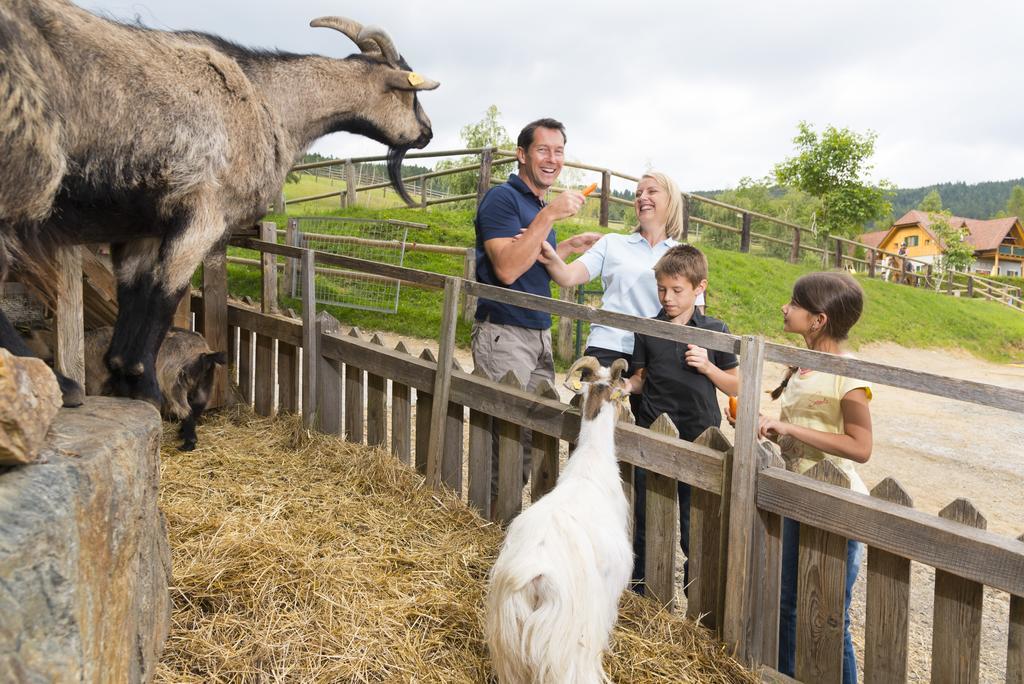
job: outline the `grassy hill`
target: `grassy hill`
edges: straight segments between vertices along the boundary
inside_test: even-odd
[[[1024,315],[989,301],[954,298],[904,286],[862,278],[866,299],[864,316],[852,332],[850,343],[855,348],[866,343],[887,341],[910,347],[965,349],[985,359],[1000,361],[1024,359]],[[777,259],[701,246],[708,256],[710,267],[708,313],[725,321],[736,334],[761,334],[769,339],[795,345],[801,341],[783,333],[780,307],[789,300],[793,282],[801,275],[815,270],[814,265],[796,265]],[[441,294],[403,286],[397,315],[340,308],[329,310],[343,322],[370,330],[385,330],[426,338],[436,338],[440,325]],[[427,228],[410,233],[408,241],[466,247],[474,244],[473,211],[467,211],[355,208],[349,210],[333,209],[330,214],[367,218],[391,218],[427,224]],[[460,276],[464,270],[461,257],[406,252],[405,266]],[[259,297],[258,270],[231,265],[231,293]],[[560,238],[588,230],[607,231],[598,226],[584,223],[556,224]],[[470,322],[460,322],[459,344],[469,345]],[[289,213],[309,215],[324,213],[306,208],[295,208]],[[283,228],[287,216],[268,216]],[[316,194],[304,186],[298,194]],[[287,303],[298,310],[298,302]],[[245,251],[232,249],[232,253],[241,254]]]

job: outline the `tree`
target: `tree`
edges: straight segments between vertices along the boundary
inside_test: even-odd
[[[941,212],[943,209],[943,205],[941,195],[937,189],[932,189],[921,201],[917,208],[922,211],[931,212]]]
[[[1024,221],[1024,186],[1019,185],[1015,185],[1012,189],[1006,205],[1007,216],[1015,216]]]
[[[967,241],[968,231],[964,226],[954,228],[950,222],[952,217],[950,211],[933,211],[929,213],[930,228],[939,240],[943,250],[940,256],[936,259],[935,264],[941,274],[953,271],[966,271],[975,260],[973,246]],[[940,289],[943,277],[935,278],[935,286],[936,290]]]
[[[870,131],[862,135],[845,128],[839,129],[829,125],[819,136],[807,122],[802,121],[798,126],[798,134],[793,140],[797,147],[797,155],[775,166],[774,171],[775,180],[779,185],[800,190],[821,201],[821,212],[816,221],[829,233],[852,237],[862,232],[864,223],[887,215],[891,210],[890,198],[894,192],[894,185],[884,180],[875,185],[870,184],[867,177],[873,168],[868,162],[873,153],[876,134]]]
[[[460,136],[467,148],[494,147],[515,150],[515,144],[500,121],[501,112],[496,105],[490,105],[481,120],[465,125],[460,132]],[[479,174],[473,170],[433,180],[433,182],[445,181],[446,189],[451,195],[462,195],[476,193]],[[459,158],[442,160],[436,164],[435,169],[441,170],[480,162],[479,156],[465,156]]]

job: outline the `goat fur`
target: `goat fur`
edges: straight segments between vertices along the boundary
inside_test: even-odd
[[[629,527],[629,506],[621,484],[614,446],[615,423],[622,408],[616,392],[617,377],[610,383],[607,369],[600,369],[597,380],[584,384],[579,440],[555,488],[512,521],[492,572],[486,606],[486,634],[495,670],[502,684],[589,684],[607,681],[601,662],[618,613],[618,601],[631,576],[633,558]]]
[[[437,87],[437,82],[413,77],[385,33],[336,16],[313,21],[313,25],[334,28],[358,42],[362,52],[344,59],[251,50],[203,33],[160,31],[99,18],[65,0],[0,0],[0,229],[0,280],[9,268],[52,299],[56,282],[53,249],[63,243],[110,242],[118,285],[119,312],[107,357],[109,393],[160,402],[154,362],[175,308],[197,266],[213,247],[224,242],[232,230],[250,226],[264,214],[290,167],[316,138],[339,130],[361,134],[388,145],[393,184],[407,197],[395,173],[407,149],[424,147],[432,137],[430,123],[418,101],[417,91]],[[0,313],[0,345],[19,355],[30,355],[5,316]],[[75,403],[75,383],[59,375],[67,406]]]

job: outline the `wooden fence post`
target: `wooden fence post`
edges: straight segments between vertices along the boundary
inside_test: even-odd
[[[318,410],[317,429],[328,434],[342,435],[342,405],[343,397],[342,386],[343,372],[341,362],[322,355],[324,336],[330,334],[335,335],[341,332],[341,323],[328,312],[324,311],[316,315],[318,349],[317,388],[317,402]]]
[[[303,425],[308,429],[315,426],[317,413],[316,398],[317,374],[319,355],[316,320],[315,285],[315,253],[311,250],[305,250],[301,258],[302,303],[303,343],[302,363],[303,367],[302,407]]]
[[[55,367],[67,377],[79,383],[84,390],[85,383],[84,319],[81,247],[77,245],[61,246],[57,251],[57,258],[61,282],[57,297],[55,314],[56,322],[54,360]]]
[[[867,590],[865,628],[864,678],[866,682],[904,682],[907,676],[910,581],[910,560],[873,547],[868,549],[867,566]],[[876,498],[913,508],[912,499],[894,478],[885,479],[872,489],[871,495]]]
[[[565,360],[571,359],[574,354],[572,343],[572,334],[573,320],[569,317],[560,314],[557,326],[557,335],[555,341],[554,355],[558,358]],[[569,286],[567,287],[559,286],[559,299],[563,301],[572,302],[576,299],[577,291],[577,286]]]
[[[798,263],[800,259],[801,229],[797,228],[794,228],[794,235],[789,260],[792,263]]]
[[[745,253],[750,251],[752,217],[749,212],[742,212],[742,218],[741,239],[739,251]]]
[[[356,178],[355,167],[351,159],[345,159],[345,166],[346,190],[346,198],[345,202],[347,207],[353,207],[356,203],[356,194],[357,182]]]
[[[295,288],[297,281],[297,273],[299,260],[288,256],[285,261],[283,288],[286,297],[295,297]],[[299,247],[298,220],[294,218],[288,218],[286,226],[286,231],[285,244],[295,247]]]
[[[973,276],[968,276],[967,281],[967,289],[966,293],[969,298],[974,296],[974,280]]]
[[[835,258],[834,267],[837,269],[841,269],[843,260],[843,243],[839,240],[834,240],[834,260]]]
[[[876,278],[876,269],[877,253],[875,249],[871,248],[869,252],[868,267],[868,278]]]
[[[464,269],[463,278],[468,281],[476,281],[476,246],[466,249],[464,260]],[[462,319],[467,321],[474,320],[477,298],[467,292],[463,294]]]
[[[599,225],[603,227],[607,227],[609,223],[609,218],[610,198],[612,193],[611,184],[611,174],[607,169],[602,172],[602,186],[600,202]]]
[[[481,153],[481,163],[478,180],[476,204],[478,208],[484,196],[490,188],[490,180],[492,171],[493,155],[493,148],[486,148]]]
[[[346,363],[344,371],[344,413],[345,437],[347,441],[362,444],[364,436],[364,370],[350,363]],[[354,327],[349,331],[349,336],[361,341],[363,338],[358,328]]]
[[[690,221],[690,197],[684,193],[681,193],[682,226],[682,231],[681,242],[688,242]]]
[[[392,382],[391,453],[395,455],[402,464],[409,465],[411,458],[411,391],[408,385]],[[405,344],[400,341],[396,346],[396,351],[405,354],[409,353]]]
[[[1007,660],[1006,673],[1007,677],[1006,681],[1021,684],[1024,680],[1024,597],[1011,594],[1010,601]],[[1024,534],[1018,537],[1018,541],[1024,542]]]
[[[426,475],[430,438],[431,422],[433,411],[433,394],[417,389],[415,405],[416,409],[415,426],[415,470],[422,475]],[[420,359],[437,364],[437,359],[428,347],[420,353]]]
[[[744,379],[740,391],[735,443],[731,471],[728,476],[729,490],[722,493],[727,498],[729,511],[726,574],[724,587],[725,603],[722,633],[724,640],[734,648],[738,659],[748,664],[767,662],[770,656],[764,653],[764,632],[769,621],[777,619],[777,614],[768,616],[764,606],[772,598],[762,595],[762,560],[755,551],[765,546],[763,539],[768,533],[764,520],[758,513],[756,505],[756,488],[760,448],[756,435],[760,402],[765,343],[761,337],[743,336],[741,340],[740,375]]]
[[[844,605],[847,552],[847,539],[842,536],[802,523],[799,529],[799,552],[797,586],[796,663],[796,679],[806,682],[842,682],[844,638]],[[811,478],[845,488],[849,488],[849,478],[830,461],[823,461],[805,473]]]
[[[677,480],[648,470],[645,476],[645,516],[646,520],[645,541],[645,579],[646,593],[658,604],[672,611],[674,607],[676,541],[679,527],[677,493]],[[650,426],[651,432],[679,439],[678,431],[667,414],[661,414]]]
[[[378,446],[382,447],[387,445],[387,377],[367,372],[367,445],[372,446]],[[379,336],[375,334],[370,343],[383,348],[383,342]]]
[[[443,318],[440,332],[438,360],[433,389],[433,399],[426,476],[427,483],[437,490],[441,484],[442,457],[445,440],[446,418],[448,410],[448,398],[450,387],[458,313],[459,296],[461,289],[461,279],[449,276],[445,281]]]
[[[469,503],[476,508],[483,517],[490,519],[491,505],[491,493],[493,426],[492,417],[471,407],[470,414],[468,469],[469,488],[468,495]],[[482,369],[477,366],[472,373],[476,377],[488,378]]]
[[[936,570],[935,577],[931,682],[977,682],[979,678],[979,666],[981,643],[981,626],[984,586],[979,583],[965,579],[944,571]],[[980,529],[987,528],[987,521],[967,499],[957,499],[939,512],[940,517]]]
[[[692,620],[699,621],[709,629],[717,629],[721,623],[721,610],[719,604],[721,589],[722,565],[721,551],[724,547],[722,543],[722,529],[727,516],[723,515],[723,499],[721,495],[693,487],[691,495],[690,540],[690,552],[694,561],[691,565],[691,584],[688,590],[686,616]],[[722,452],[724,465],[731,463],[733,446],[719,428],[711,427],[696,438],[695,443]]]
[[[184,292],[176,308],[172,322],[172,326],[188,330],[192,330],[191,300],[191,282],[186,287]]]
[[[461,499],[462,493],[462,457],[464,441],[465,406],[448,401],[446,409],[444,439],[442,448],[440,474],[441,482],[453,492],[457,498]],[[451,370],[463,371],[457,360],[453,356],[451,364]]]
[[[202,332],[210,349],[215,352],[228,350],[227,335],[227,244],[215,246],[204,259],[203,272],[203,289]],[[228,380],[226,366],[218,365],[214,369],[215,380],[209,404],[209,408],[216,408],[224,405],[227,397]]]
[[[286,211],[286,200],[283,188],[278,194],[275,200],[274,211],[278,214],[284,214]]]
[[[558,473],[559,441],[558,437],[544,434],[534,429],[532,434],[531,455],[531,502],[536,502],[551,490],[556,484]],[[539,397],[559,401],[560,397],[558,392],[547,379],[541,379],[534,391]]]
[[[522,493],[523,457],[520,439],[521,427],[513,422],[494,417],[495,429],[498,433],[499,452],[498,496],[495,515],[496,520],[506,525],[520,512],[522,504]],[[500,381],[499,383],[522,391],[523,386],[511,370]]]
[[[262,252],[261,257],[262,312],[273,314],[278,312],[278,300],[277,256],[270,253]],[[273,222],[262,222],[260,226],[260,240],[277,245],[277,225]]]

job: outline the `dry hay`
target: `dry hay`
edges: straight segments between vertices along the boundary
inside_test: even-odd
[[[453,497],[425,489],[421,478],[383,451],[353,445],[333,436],[306,433],[296,419],[264,419],[233,410],[212,418],[201,430],[197,451],[177,453],[174,426],[168,426],[163,440],[161,501],[168,523],[174,564],[172,629],[156,676],[159,682],[225,681],[488,682],[490,667],[482,632],[483,589],[502,534]],[[615,682],[711,682],[758,681],[725,654],[723,647],[686,620],[660,611],[650,602],[627,592],[607,665]]]

